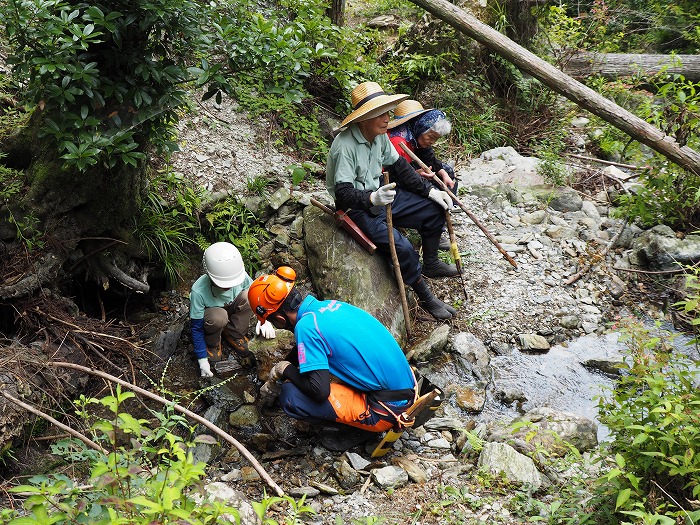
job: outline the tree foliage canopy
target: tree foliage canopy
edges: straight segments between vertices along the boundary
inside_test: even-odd
[[[82,170],[99,162],[112,169],[118,161],[134,165],[145,156],[138,145],[150,141],[161,147],[169,147],[167,125],[176,119],[175,109],[185,102],[185,93],[181,85],[187,80],[186,58],[203,45],[202,12],[199,4],[191,0],[147,0],[76,2],[57,0],[10,0],[0,4],[0,10],[12,52],[8,60],[16,76],[25,86],[23,98],[35,105],[43,114],[42,134],[55,140],[63,159]]]

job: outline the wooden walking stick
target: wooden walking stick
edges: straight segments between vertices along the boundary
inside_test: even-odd
[[[450,240],[450,252],[454,261],[459,274],[466,302],[468,303],[469,299],[464,280],[463,270],[460,253],[456,241],[454,229],[452,224],[451,213],[449,210],[445,210],[446,222]]]
[[[513,267],[517,268],[517,264],[509,254],[502,247],[495,238],[467,208],[449,189],[442,180],[433,173],[433,179],[469,217],[477,227],[479,227],[489,240],[499,251]],[[405,143],[401,143],[400,146],[420,167],[428,172],[432,173],[431,169],[415,155],[415,153],[408,148]]]
[[[392,212],[391,205],[389,202],[386,207],[389,246],[394,270],[400,294],[405,323],[407,342],[411,337],[411,321],[406,294],[405,286],[403,280],[399,261],[397,256],[394,237]],[[389,174],[384,171],[384,185],[389,184]]]

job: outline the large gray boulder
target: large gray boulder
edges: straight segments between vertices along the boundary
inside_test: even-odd
[[[393,272],[383,257],[376,253],[372,256],[366,251],[347,233],[336,226],[332,217],[313,206],[307,206],[304,211],[305,243],[311,278],[319,299],[336,299],[344,301],[363,309],[371,314],[387,327],[402,347],[405,343],[405,323],[400,296]]]
[[[632,242],[632,249],[637,261],[643,265],[653,270],[671,270],[678,269],[685,265],[691,265],[700,261],[700,236],[693,234],[682,239],[677,237],[672,229],[664,225],[659,225],[645,231]]]

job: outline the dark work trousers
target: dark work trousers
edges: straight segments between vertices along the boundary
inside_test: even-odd
[[[223,307],[217,307],[205,308],[204,317],[204,324],[205,340],[208,347],[214,347],[218,346],[221,340],[221,335],[223,330],[227,330],[230,335],[235,339],[239,339],[244,337],[253,314],[248,301],[247,289],[239,293],[233,302]]]
[[[402,277],[406,285],[411,286],[417,283],[421,276],[421,268],[419,256],[408,239],[398,231],[397,227],[416,229],[423,238],[440,237],[445,223],[445,213],[442,207],[428,198],[397,188],[396,196],[391,206],[394,229],[394,238],[398,260],[401,268]],[[377,250],[391,263],[387,224],[385,207],[373,207],[371,211],[353,210],[348,211],[348,215],[371,240],[377,246]],[[376,210],[377,215],[371,214]]]
[[[279,397],[284,412],[293,418],[316,423],[327,421],[340,423],[373,432],[383,432],[393,427],[397,419],[383,407],[376,403],[370,403],[367,399],[367,395],[346,385],[332,383],[329,399],[319,401],[311,398],[290,382],[284,382]],[[394,406],[392,412],[397,415],[404,411],[413,403],[411,399],[402,407]]]

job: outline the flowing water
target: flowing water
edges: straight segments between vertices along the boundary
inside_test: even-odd
[[[602,335],[587,335],[571,341],[566,345],[557,345],[545,353],[533,353],[517,352],[491,358],[492,375],[486,389],[486,400],[483,410],[474,418],[479,422],[503,421],[507,422],[531,409],[544,406],[585,417],[598,423],[598,438],[600,442],[608,436],[608,430],[599,423],[596,397],[606,393],[613,384],[613,375],[605,373],[599,363],[620,362],[627,351],[624,343],[620,341],[620,332],[612,332]],[[700,361],[700,353],[695,346],[688,346],[689,337],[677,332],[669,325],[663,325],[662,329],[668,331],[675,350]],[[436,374],[439,380],[449,381],[447,366],[437,367]],[[647,321],[647,327],[651,328],[654,324]]]

